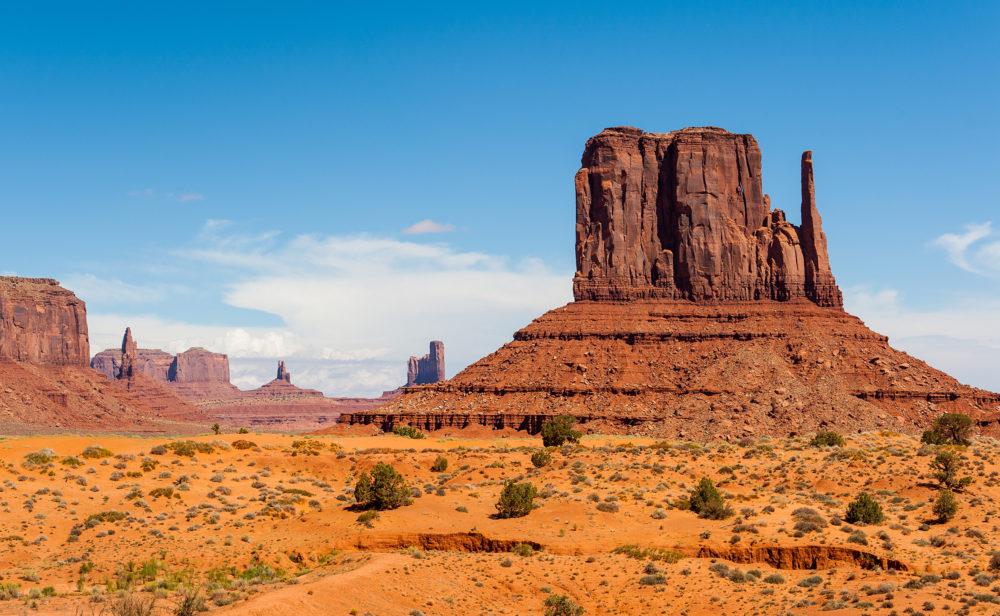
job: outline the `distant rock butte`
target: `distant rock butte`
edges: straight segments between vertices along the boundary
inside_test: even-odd
[[[198,427],[179,418],[185,409],[197,412],[166,390],[159,390],[151,399],[136,388],[129,389],[127,382],[110,382],[88,367],[89,349],[85,303],[53,280],[12,277],[0,277],[0,432],[26,434],[73,430],[108,430],[144,433],[181,433],[197,431]]]
[[[444,345],[442,341],[431,341],[429,345],[429,354],[419,357],[411,356],[408,363],[407,387],[418,385],[429,384],[445,380]]]
[[[398,391],[388,392],[379,398],[328,398],[319,390],[299,388],[291,383],[291,375],[284,360],[279,361],[275,379],[256,389],[243,391],[231,384],[228,356],[196,347],[174,355],[155,349],[134,349],[133,372],[141,376],[132,387],[144,386],[145,395],[155,398],[147,381],[154,381],[162,390],[171,392],[199,409],[205,420],[229,426],[252,427],[259,430],[308,431],[334,424],[341,413],[375,408],[398,396]],[[123,350],[131,344],[131,348],[136,346],[127,328],[122,349],[107,349],[94,356],[91,366],[111,379],[119,379],[128,354]]]
[[[513,341],[444,382],[403,388],[401,397],[376,410],[342,415],[342,423],[373,424],[385,430],[401,422],[426,430],[480,426],[538,431],[545,420],[559,414],[575,415],[585,430],[699,439],[799,434],[824,428],[845,431],[889,429],[916,434],[945,410],[969,413],[985,433],[1000,434],[1000,394],[969,387],[888,345],[888,340],[842,310],[841,294],[832,275],[815,197],[811,152],[801,156],[801,225],[789,224],[781,210],[772,210],[761,185],[761,152],[754,137],[708,127],[652,135],[633,128],[611,128],[588,140],[577,177],[577,273],[572,282],[576,301],[546,313],[515,334]]]

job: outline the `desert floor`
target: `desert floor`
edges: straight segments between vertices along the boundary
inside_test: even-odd
[[[938,491],[930,466],[936,450],[905,436],[883,433],[851,436],[844,448],[811,448],[806,439],[700,444],[616,436],[585,436],[578,445],[552,449],[552,464],[536,469],[529,458],[541,448],[541,438],[502,438],[363,436],[207,435],[191,439],[210,446],[190,457],[161,449],[173,439],[75,435],[0,439],[0,614],[120,614],[122,597],[156,602],[157,613],[170,614],[192,588],[211,614],[295,615],[544,614],[546,597],[565,594],[591,614],[1000,614],[1000,580],[988,564],[1000,544],[997,532],[1000,444],[990,438],[956,449],[973,484],[958,493],[959,511],[952,520],[939,524],[930,510]],[[393,464],[413,490],[412,504],[382,513],[365,525],[352,505],[356,476],[379,462]],[[716,481],[736,515],[710,521],[678,506],[703,476]],[[496,519],[494,505],[506,480],[529,481],[538,488],[537,508],[524,518]],[[884,506],[885,522],[861,527],[843,522],[847,503],[866,490]],[[444,473],[430,470],[439,455],[448,461]]]

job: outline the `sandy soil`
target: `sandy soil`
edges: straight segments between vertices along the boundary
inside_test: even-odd
[[[187,456],[158,449],[172,439],[104,436],[50,436],[0,439],[0,614],[114,614],[123,588],[156,603],[160,614],[170,614],[184,593],[196,588],[207,609],[220,614],[543,614],[546,597],[564,594],[591,614],[725,614],[1000,613],[1000,581],[988,565],[999,544],[996,523],[1000,444],[990,438],[956,450],[974,483],[958,494],[959,514],[946,523],[936,522],[930,508],[938,492],[929,467],[935,451],[906,436],[873,433],[849,438],[845,448],[813,448],[803,439],[745,441],[740,445],[669,442],[631,437],[585,436],[580,445],[551,450],[552,463],[536,469],[529,458],[542,447],[539,438],[348,436],[223,435],[192,438],[213,448]],[[352,506],[355,477],[378,462],[391,463],[415,490],[411,505],[380,513],[368,528]],[[725,520],[708,520],[678,506],[703,476],[714,480],[735,513]],[[538,507],[524,518],[494,519],[497,495],[509,479],[532,482],[539,490]],[[848,503],[864,490],[881,502],[887,518],[880,525],[860,526],[841,522]],[[660,552],[618,553],[615,548],[631,545]],[[430,471],[438,455],[448,460],[446,472]],[[93,445],[105,448],[106,457],[84,457]],[[251,441],[249,450],[231,447],[237,440]]]

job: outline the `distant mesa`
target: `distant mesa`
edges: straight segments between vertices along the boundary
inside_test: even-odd
[[[889,345],[888,340],[842,310],[842,296],[830,268],[826,239],[816,203],[812,152],[801,155],[800,225],[792,224],[763,191],[760,149],[754,137],[713,127],[687,128],[667,133],[646,133],[630,126],[606,129],[587,141],[576,178],[576,273],[572,281],[575,301],[545,314],[514,334],[514,340],[445,381],[403,389],[400,397],[379,409],[342,415],[341,422],[374,425],[386,430],[401,422],[426,430],[480,426],[538,431],[543,421],[557,414],[574,414],[585,430],[699,439],[801,434],[822,428],[847,432],[882,429],[916,433],[945,410],[971,414],[985,433],[1000,434],[1000,395],[968,386]],[[411,359],[411,381],[416,383],[422,360]]]
[[[446,379],[445,372],[444,345],[442,341],[431,341],[429,345],[429,353],[419,358],[414,356],[409,357],[406,387],[435,383]]]
[[[375,408],[399,396],[399,389],[388,392],[377,398],[343,397],[326,397],[321,391],[297,387],[291,381],[291,374],[285,360],[278,360],[276,378],[258,388],[243,392],[230,382],[229,356],[198,347],[173,355],[158,349],[139,349],[127,327],[121,348],[101,351],[91,361],[91,366],[113,380],[122,380],[123,374],[132,373],[131,381],[142,383],[153,381],[199,410],[206,421],[267,431],[310,431],[333,425],[342,413]],[[439,353],[443,373],[443,346],[438,343],[437,352],[432,342],[432,353]]]
[[[85,304],[70,291],[61,287],[57,281],[47,278],[0,277],[0,432],[21,434],[71,430],[110,430],[142,433],[193,432],[198,428],[182,419],[198,412],[168,391],[160,389],[151,398],[141,394],[142,383],[131,389],[127,383],[109,382],[89,368],[90,353]]]

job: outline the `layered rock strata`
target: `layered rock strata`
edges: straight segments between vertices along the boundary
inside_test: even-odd
[[[410,356],[408,364],[407,381],[406,387],[433,383],[445,380],[444,346],[442,341],[431,341],[429,345],[429,353],[421,357]]]
[[[341,416],[344,423],[377,425],[385,430],[403,422],[425,430],[487,426],[537,432],[545,420],[559,414],[575,415],[586,430],[699,439],[798,434],[826,428],[847,432],[885,428],[910,433],[924,429],[943,411],[971,414],[985,433],[1000,434],[1000,395],[970,387],[889,345],[888,340],[842,310],[841,294],[833,277],[816,202],[811,151],[801,158],[801,225],[790,224],[781,210],[773,210],[762,189],[760,149],[753,137],[705,127],[652,135],[633,128],[611,128],[588,140],[577,177],[577,273],[573,281],[575,302],[547,313],[514,335],[515,339],[445,382],[406,388],[398,399],[379,409]]]
[[[45,278],[0,277],[0,360],[28,362],[41,366],[87,366],[90,354],[85,304],[71,292],[61,287],[56,280]]]
[[[802,156],[802,226],[790,224],[781,210],[771,210],[769,197],[763,193],[760,147],[751,135],[730,133],[720,128],[689,128],[664,134],[648,133],[629,127],[611,128],[588,140],[576,180],[576,241],[577,273],[573,281],[576,300],[623,300],[654,298],[711,301],[786,300],[803,297],[823,306],[840,307],[843,300],[830,271],[825,238],[815,203],[811,151]]]
[[[54,280],[11,277],[0,277],[0,432],[26,434],[73,430],[155,433],[181,433],[197,431],[198,427],[181,418],[185,404],[168,392],[160,391],[151,399],[139,391],[130,392],[126,381],[109,381],[88,367],[89,349],[85,304],[70,291],[63,288]]]

